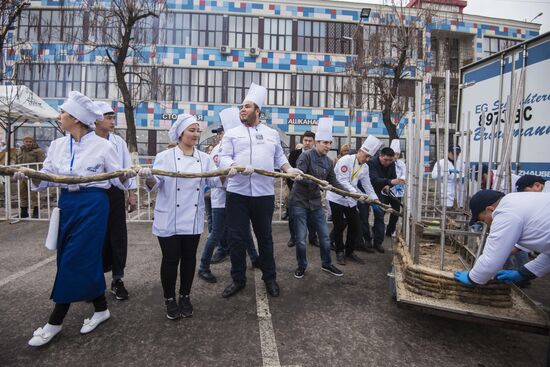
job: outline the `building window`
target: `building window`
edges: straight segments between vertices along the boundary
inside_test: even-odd
[[[292,92],[291,85],[291,74],[283,73],[273,73],[263,72],[261,75],[261,85],[267,88],[268,92],[267,103],[268,105],[277,106],[286,106],[290,105],[291,93]]]
[[[23,11],[19,20],[18,33],[18,39],[30,42],[49,42],[72,41],[82,40],[83,19],[81,11],[75,10],[55,9],[57,10],[27,10]]]
[[[108,65],[85,65],[86,72],[85,81],[85,90],[84,94],[89,97],[93,99],[109,99],[109,80],[111,80],[109,76],[110,66]]]
[[[326,85],[326,91],[325,95],[326,103],[326,107],[331,108],[348,108],[348,100],[346,90],[346,85],[348,78],[341,76],[327,76]]]
[[[57,65],[53,64],[17,64],[17,81],[26,86],[42,98],[65,98],[71,90],[81,90],[81,73],[82,69],[81,65],[62,64]]]
[[[292,20],[288,19],[284,19],[264,18],[264,41],[263,48],[266,49],[280,51],[292,51]]]
[[[190,46],[217,47],[222,45],[223,29],[223,15],[209,14],[183,13],[179,13],[169,12],[171,13],[161,14],[161,18],[160,23],[162,24],[161,41],[167,45],[186,46]]]
[[[261,84],[261,72],[239,71],[228,71],[228,82],[227,91],[228,98],[227,103],[234,104],[241,104],[246,95],[249,87],[252,82],[259,84]]]
[[[317,52],[321,53],[325,52],[326,22],[309,21],[305,21],[301,20],[298,22],[297,45],[297,51],[302,52]]]
[[[376,110],[381,110],[381,95],[379,90],[372,79],[368,79],[363,81],[362,96],[362,102],[363,108],[369,111]]]
[[[184,68],[171,68],[163,67],[156,70],[158,80],[154,84],[160,100],[172,101],[218,103],[223,103],[222,94],[223,84],[222,79],[223,71],[219,70],[192,69]]]
[[[297,101],[296,102],[297,106],[310,107],[320,107],[321,105],[320,98],[321,100],[321,91],[325,91],[325,88],[321,80],[325,81],[325,77],[319,75],[303,74],[299,74],[297,77],[297,89],[296,93],[297,97]]]
[[[455,73],[459,71],[459,40],[455,38],[451,39],[450,40],[450,44],[449,61],[450,71]]]
[[[326,53],[347,54],[351,54],[353,49],[352,45],[353,41],[343,38],[346,37],[353,37],[355,32],[356,26],[355,24],[345,23],[332,22],[328,22],[326,28],[327,32],[326,37]]]
[[[499,38],[491,37],[483,37],[483,49],[484,57],[486,57],[501,51],[522,42],[522,40],[515,40]]]
[[[255,17],[241,16],[229,16],[228,45],[233,48],[245,48],[258,47],[259,23],[259,18]]]

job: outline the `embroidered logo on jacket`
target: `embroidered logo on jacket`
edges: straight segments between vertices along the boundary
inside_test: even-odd
[[[344,164],[341,168],[341,170],[344,174],[345,173],[348,171],[348,167],[345,165]]]

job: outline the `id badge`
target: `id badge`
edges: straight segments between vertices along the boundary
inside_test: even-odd
[[[68,185],[68,191],[72,192],[77,191],[79,191],[80,188],[78,184],[72,184]]]
[[[257,144],[264,144],[263,135],[259,134],[256,135],[256,140]]]

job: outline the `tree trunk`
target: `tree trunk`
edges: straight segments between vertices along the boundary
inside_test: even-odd
[[[126,119],[127,126],[126,139],[127,144],[130,152],[137,152],[137,139],[135,122],[134,111],[134,107],[132,103],[132,98],[127,84],[124,78],[124,67],[123,63],[117,62],[115,65],[115,71],[117,82],[118,87],[122,96],[124,107],[124,111]]]
[[[388,132],[388,137],[389,135],[390,142],[395,139],[398,139],[397,130],[397,126],[392,120],[391,112],[391,107],[392,103],[388,102],[386,103],[382,112],[384,124]]]

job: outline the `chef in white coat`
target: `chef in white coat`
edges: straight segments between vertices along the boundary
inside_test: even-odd
[[[182,317],[190,317],[193,313],[193,307],[190,300],[190,293],[196,266],[196,254],[200,236],[203,231],[205,209],[203,188],[206,184],[210,187],[218,187],[222,185],[220,178],[175,178],[164,176],[153,176],[149,168],[142,168],[139,172],[140,176],[146,179],[146,187],[148,191],[157,191],[154,213],[153,234],[158,237],[162,253],[161,272],[161,281],[164,294],[167,318],[172,320]],[[194,116],[187,114],[180,114],[169,131],[170,140],[177,142],[176,147],[165,150],[156,156],[153,167],[155,169],[173,172],[200,173],[215,170],[216,166],[209,155],[196,149],[200,136],[201,130],[199,124]],[[178,268],[180,266],[180,278],[179,299],[177,303],[175,291]]]
[[[472,197],[469,204],[472,215],[470,224],[481,221],[491,226],[483,253],[477,260],[472,269],[468,272],[464,271],[455,273],[455,278],[465,285],[485,284],[496,275],[496,279],[511,283],[530,280],[544,275],[550,272],[550,212],[550,195],[545,193],[529,192],[505,194],[492,190],[481,190]],[[537,257],[523,266],[518,270],[501,270],[516,244],[528,249],[540,253]]]
[[[342,196],[331,191],[327,191],[326,197],[330,205],[334,227],[334,239],[336,247],[337,262],[344,266],[346,257],[358,263],[364,263],[355,253],[354,255],[355,244],[359,230],[360,221],[356,207],[357,203],[356,199]],[[371,199],[377,200],[378,198],[371,183],[367,161],[378,152],[382,145],[382,141],[370,134],[356,154],[344,156],[338,160],[334,170],[337,179],[348,192],[363,194],[357,187],[360,182],[365,194]],[[346,221],[348,226],[345,246],[343,240],[343,233],[346,226]]]
[[[395,153],[395,164],[396,174],[398,179],[406,180],[407,170],[405,163],[401,158],[401,154],[400,139],[395,139],[391,141],[390,147]],[[395,185],[390,189],[393,193],[395,197],[402,198],[404,195],[405,190],[404,185]]]
[[[438,160],[434,166],[432,172],[432,178],[440,181],[441,201],[446,203],[446,207],[452,207],[456,204],[460,207],[462,207],[462,189],[464,174],[462,164],[459,160],[459,156],[461,152],[460,146],[456,145],[450,145],[448,151],[447,159],[448,168],[447,166],[448,173],[444,174],[439,174],[444,171],[445,159]],[[447,180],[447,197],[443,199],[444,184],[443,180]]]
[[[284,172],[299,175],[301,171],[290,166],[281,145],[279,133],[260,121],[260,113],[267,98],[267,89],[253,82],[240,108],[241,125],[226,132],[223,138],[220,156],[220,167],[227,168],[238,165],[246,167],[245,171],[239,174],[232,168],[228,179],[226,201],[226,212],[231,213],[226,219],[227,232],[230,251],[232,283],[224,291],[222,296],[226,298],[231,297],[246,286],[246,242],[251,221],[258,243],[260,263],[267,292],[274,297],[279,296],[279,287],[276,281],[276,268],[273,253],[273,244],[271,223],[274,209],[274,179],[254,173],[254,169],[262,169],[272,171],[277,168]]]
[[[129,297],[128,292],[124,284],[123,280],[127,257],[128,242],[126,220],[126,204],[125,191],[121,190],[114,185],[107,191],[109,198],[109,216],[103,251],[103,268],[105,272],[112,271],[111,291],[117,300],[124,300]],[[115,113],[110,104],[102,101],[96,101],[95,104],[99,113],[103,114],[103,120],[96,121],[95,128],[95,134],[107,140],[113,144],[121,167],[127,169],[132,167],[131,157],[126,142],[118,135],[114,134],[115,120]],[[135,205],[137,199],[135,192],[137,188],[135,179],[130,179],[128,185],[128,202]]]
[[[109,207],[107,192],[112,183],[124,191],[127,187],[128,179],[135,176],[135,172],[129,169],[124,177],[110,181],[97,181],[79,184],[61,184],[31,179],[33,191],[42,191],[49,187],[59,187],[61,193],[58,204],[60,211],[59,228],[57,244],[57,271],[51,297],[56,304],[48,322],[45,326],[36,330],[29,342],[29,346],[41,346],[46,344],[61,331],[63,321],[72,303],[80,301],[92,301],[95,311],[91,319],[85,319],[80,332],[86,334],[111,317],[104,294],[106,288],[102,265],[102,251],[108,218],[105,214]],[[96,121],[103,118],[89,98],[76,91],[71,91],[67,100],[60,107],[59,121],[61,128],[69,134],[52,142],[40,172],[56,175],[85,177],[121,169],[114,147],[106,140],[97,136],[92,129]],[[18,172],[15,177],[20,180],[25,177],[23,172]]]

